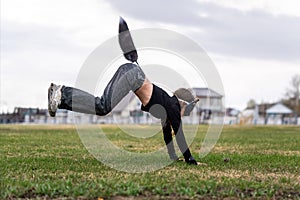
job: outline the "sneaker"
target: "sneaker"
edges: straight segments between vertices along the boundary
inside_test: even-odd
[[[55,117],[55,116],[58,106],[61,102],[61,90],[62,86],[51,83],[51,84],[48,90],[48,111],[51,117]]]

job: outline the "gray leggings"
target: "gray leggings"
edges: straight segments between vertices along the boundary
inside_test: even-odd
[[[130,90],[135,91],[140,88],[143,84],[145,79],[145,75],[141,68],[136,65],[131,63],[127,63],[120,66],[106,87],[102,96],[100,97],[96,97],[93,95],[79,89],[70,87],[62,86],[62,96],[61,103],[59,106],[60,109],[65,109],[88,114],[95,114],[101,116],[107,115],[129,92]]]

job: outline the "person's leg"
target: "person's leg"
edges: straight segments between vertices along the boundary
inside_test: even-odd
[[[178,156],[176,154],[174,147],[173,139],[172,134],[172,130],[171,125],[169,121],[170,120],[163,121],[162,119],[162,127],[164,139],[165,143],[167,147],[168,153],[171,160],[178,160]]]
[[[127,95],[130,90],[134,91],[140,88],[144,82],[145,78],[145,75],[140,67],[136,65],[131,63],[126,63],[128,64],[121,65],[110,81],[106,87],[102,96],[100,97],[96,97],[93,95],[79,89],[71,87],[62,86],[61,93],[61,98],[57,108],[65,109],[88,114],[94,114],[102,116],[107,114]]]

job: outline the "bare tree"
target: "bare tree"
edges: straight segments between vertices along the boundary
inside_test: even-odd
[[[254,99],[250,99],[247,103],[247,109],[254,109],[257,103],[256,102]]]
[[[290,101],[291,105],[294,109],[295,117],[295,123],[297,123],[297,120],[300,107],[299,108],[300,91],[300,74],[297,74],[292,77],[290,84],[290,88],[287,89],[287,93],[286,94],[288,98]]]

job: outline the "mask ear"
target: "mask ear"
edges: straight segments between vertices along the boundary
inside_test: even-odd
[[[188,89],[182,88],[177,89],[174,93],[175,96],[178,96],[176,97],[190,103],[191,102],[195,100],[195,98],[192,91]]]
[[[135,47],[129,30],[126,21],[121,17],[120,16],[119,27],[119,43],[121,48],[123,52],[124,57],[128,60],[132,62],[137,62],[138,56],[137,52]]]

